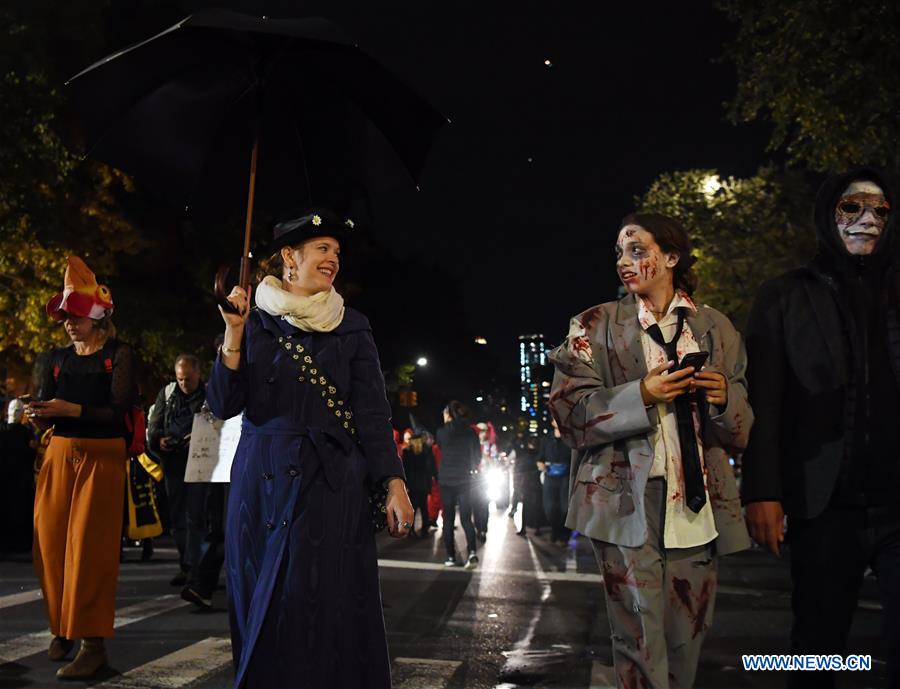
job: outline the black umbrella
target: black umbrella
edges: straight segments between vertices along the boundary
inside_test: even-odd
[[[304,205],[344,206],[356,195],[377,186],[414,181],[422,171],[429,148],[445,118],[417,94],[350,41],[337,26],[322,18],[268,20],[216,9],[192,15],[154,37],[102,59],[67,81],[71,99],[84,124],[87,154],[129,173],[147,190],[194,214],[221,214],[247,199],[246,225],[240,284],[249,284],[250,229],[254,207],[276,213]]]

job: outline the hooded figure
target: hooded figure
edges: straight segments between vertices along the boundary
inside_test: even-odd
[[[752,537],[776,553],[783,539],[785,513],[790,537],[794,620],[792,632],[792,654],[841,654],[844,650],[865,569],[870,565],[878,576],[884,607],[891,688],[900,686],[897,662],[900,657],[900,504],[896,493],[900,480],[900,462],[892,429],[900,416],[900,268],[896,259],[895,192],[885,174],[868,166],[829,178],[817,194],[815,218],[819,249],[810,263],[761,285],[747,326],[749,400],[757,416],[743,460],[742,496]],[[792,677],[791,686],[833,687],[834,677],[806,672]]]

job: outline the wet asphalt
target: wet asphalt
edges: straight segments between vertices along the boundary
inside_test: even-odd
[[[517,536],[518,521],[494,510],[485,542],[479,544],[480,563],[475,570],[443,566],[444,552],[439,530],[432,529],[428,537],[400,540],[378,536],[384,609],[396,689],[512,689],[528,687],[599,689],[613,683],[611,648],[602,585],[589,543],[583,537],[573,539],[565,546],[550,543],[547,533]],[[213,610],[200,610],[177,599],[178,589],[167,584],[176,569],[175,551],[168,539],[159,539],[151,562],[140,562],[138,549],[127,549],[119,578],[118,605],[124,623],[109,644],[111,669],[93,681],[73,684],[123,689],[176,687],[218,689],[230,688],[232,676],[227,647],[228,621],[223,590],[215,593]],[[754,550],[720,560],[720,575],[713,627],[708,631],[695,687],[725,689],[784,687],[784,674],[743,671],[741,653],[787,653],[790,619],[788,561]],[[57,666],[44,657],[44,614],[28,554],[6,557],[0,565],[0,689],[65,686],[53,678]],[[839,687],[876,687],[885,685],[884,655],[880,652],[880,611],[874,580],[866,578],[848,652],[874,655],[872,672],[843,673]],[[464,552],[463,530],[455,528],[458,551]]]

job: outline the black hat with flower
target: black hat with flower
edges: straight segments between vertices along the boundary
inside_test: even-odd
[[[330,210],[320,209],[308,213],[298,217],[282,221],[276,224],[273,229],[273,239],[266,246],[262,255],[270,255],[276,253],[284,246],[296,246],[311,238],[324,236],[336,238],[343,247],[352,236],[355,225],[354,220],[338,215]]]

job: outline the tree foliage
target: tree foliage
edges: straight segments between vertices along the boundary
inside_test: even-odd
[[[15,0],[0,9],[0,151],[0,348],[5,366],[24,373],[40,353],[67,340],[62,329],[45,315],[44,304],[61,289],[66,255],[81,255],[102,282],[110,283],[118,307],[127,289],[119,290],[130,258],[152,246],[123,212],[123,201],[133,191],[130,179],[110,167],[86,160],[68,144],[78,138],[71,126],[61,88],[62,81],[76,65],[87,64],[89,54],[101,51],[99,33],[105,1],[85,0],[65,4],[48,0]],[[180,346],[172,340],[179,332],[168,323],[145,329],[142,315],[118,309],[115,318],[125,338],[140,345],[142,358],[155,370],[168,369]],[[143,306],[152,305],[153,296],[144,294]]]
[[[773,151],[785,147],[791,163],[819,172],[834,172],[869,163],[900,170],[900,5],[890,0],[787,0],[783,2],[759,2],[755,0],[719,0],[718,6],[739,25],[737,36],[726,52],[737,68],[738,86],[728,112],[734,123],[762,120],[771,122],[774,127],[768,148]]]
[[[805,219],[812,205],[801,179],[777,174],[773,168],[765,167],[752,177],[744,179],[720,178],[716,170],[704,169],[667,173],[660,176],[642,197],[636,198],[636,207],[643,212],[658,212],[680,219],[692,239],[696,261],[694,268],[701,282],[696,297],[728,315],[738,327],[744,323],[755,291],[761,282],[805,261],[814,250],[815,234]]]

